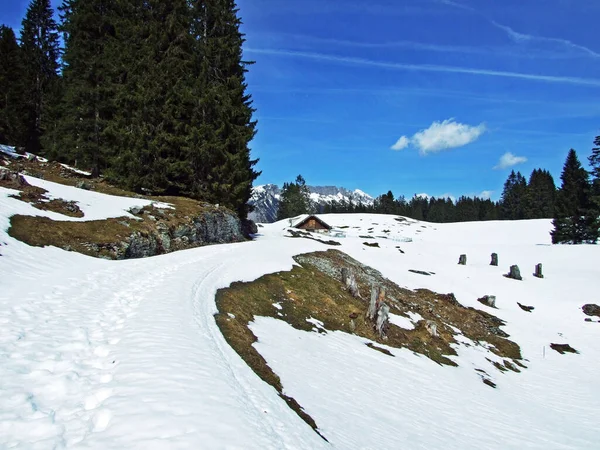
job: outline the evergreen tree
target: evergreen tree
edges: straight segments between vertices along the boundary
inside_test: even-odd
[[[508,220],[517,220],[525,218],[525,208],[527,188],[527,182],[520,172],[515,173],[513,169],[505,183],[501,199],[501,218]]]
[[[195,44],[191,31],[191,11],[185,0],[174,0],[169,2],[136,0],[122,3],[121,9],[124,20],[117,21],[118,72],[115,79],[115,112],[106,129],[106,135],[119,151],[108,173],[109,178],[133,190],[158,194],[179,195],[192,193],[185,190],[191,185],[192,167],[188,147],[190,138],[201,124],[192,118],[192,108],[201,95],[194,87],[198,74],[194,72]],[[207,168],[212,162],[206,159],[202,162]],[[204,200],[215,200],[206,196]]]
[[[192,31],[198,46],[196,65],[199,75],[198,79],[200,96],[194,111],[194,120],[203,125],[193,135],[188,147],[193,174],[190,193],[195,196],[201,196],[226,205],[236,210],[241,217],[246,217],[248,210],[247,203],[251,195],[252,183],[260,174],[253,169],[257,161],[250,158],[249,143],[255,135],[256,122],[252,120],[253,109],[250,95],[246,91],[245,74],[250,63],[242,60],[242,47],[245,37],[240,33],[241,20],[234,0],[191,0],[192,22]]]
[[[588,159],[590,165],[592,169],[591,173],[592,179],[592,200],[595,207],[600,211],[600,136],[597,136],[594,141],[594,147],[591,155]]]
[[[531,174],[527,188],[525,212],[525,217],[529,219],[552,218],[554,211],[554,206],[556,194],[556,188],[553,177],[547,170],[535,169]]]
[[[63,33],[65,44],[63,61],[61,102],[52,111],[56,122],[43,141],[48,154],[53,158],[91,169],[96,175],[104,171],[109,165],[109,158],[114,150],[113,143],[106,140],[105,131],[114,110],[112,99],[115,93],[113,80],[115,67],[114,60],[119,53],[115,38],[116,34],[115,23],[118,17],[115,0],[65,0],[60,8],[62,21],[60,29]]]
[[[280,220],[300,215],[309,213],[311,204],[310,199],[310,193],[302,176],[298,175],[295,182],[291,183],[284,183],[280,198],[277,220]]]
[[[25,123],[24,116],[24,107],[23,103],[24,93],[24,86],[22,77],[23,67],[21,52],[12,28],[2,25],[0,27],[0,144],[19,146],[24,145],[26,134],[24,128]]]
[[[50,0],[32,0],[22,23],[21,38],[21,44],[23,67],[22,75],[25,86],[25,92],[24,99],[26,111],[25,125],[27,134],[25,145],[27,152],[39,153],[41,147],[40,139],[44,132],[47,125],[46,112],[56,99],[58,85],[59,53],[59,45],[57,25],[53,17],[53,11],[50,4]]]
[[[554,228],[551,233],[553,243],[569,243],[573,244],[590,243],[595,243],[598,238],[597,215],[595,218],[595,211],[591,208],[589,174],[582,166],[575,151],[571,149],[568,154],[561,176],[562,185],[557,196],[553,224]]]

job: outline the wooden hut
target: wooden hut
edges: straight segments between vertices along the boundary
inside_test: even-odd
[[[301,229],[309,231],[328,231],[332,229],[332,227],[316,216],[310,215],[301,219],[294,225],[294,228]]]

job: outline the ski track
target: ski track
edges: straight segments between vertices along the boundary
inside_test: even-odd
[[[268,271],[289,269],[292,264],[291,255],[301,250],[281,250],[290,260],[285,264],[274,262],[264,243],[246,243],[197,249],[145,260],[109,262],[85,258],[66,283],[55,278],[55,269],[23,260],[15,271],[29,279],[33,269],[44,294],[38,297],[39,289],[25,295],[18,288],[0,298],[2,306],[13,304],[9,299],[19,296],[17,305],[1,308],[0,377],[3,381],[0,391],[0,448],[144,448],[260,448],[271,449],[307,447],[320,449],[325,443],[278,398],[275,390],[261,381],[226,343],[214,320],[216,290],[240,279],[253,279]],[[252,274],[238,262],[252,255],[254,259]],[[11,241],[3,261],[9,260],[14,245]],[[46,249],[35,249],[42,259]],[[80,255],[65,254],[81,262]]]
[[[105,261],[53,248],[32,248],[7,236],[8,217],[13,214],[41,214],[30,206],[7,196],[15,191],[0,189],[0,449],[164,449],[400,448],[406,443],[414,448],[593,448],[598,436],[594,421],[598,403],[595,391],[598,324],[584,324],[580,305],[598,292],[597,247],[546,246],[548,221],[435,225],[409,221],[398,223],[390,216],[358,215],[325,216],[327,221],[347,229],[341,249],[402,285],[456,293],[461,303],[481,308],[475,299],[486,291],[497,293],[501,309],[492,311],[507,321],[506,329],[521,346],[529,368],[519,374],[498,374],[488,367],[491,354],[481,346],[462,347],[457,358],[460,368],[445,368],[405,350],[392,349],[396,359],[368,349],[362,339],[342,333],[321,334],[301,332],[275,319],[257,318],[251,326],[259,339],[255,346],[281,378],[286,393],[293,396],[316,421],[331,444],[326,443],[279,398],[275,389],[260,380],[227,343],[214,321],[216,291],[236,281],[251,281],[265,274],[292,269],[293,255],[330,249],[314,241],[284,238],[287,223],[268,224],[254,242],[205,247],[135,261]],[[87,202],[91,218],[117,216],[136,203],[136,199],[91,198],[88,193],[61,186],[61,195]],[[527,280],[521,283],[502,278],[500,268],[489,268],[489,251],[499,250],[503,267],[518,261]],[[572,342],[581,355],[539,354],[551,342]],[[484,385],[472,368],[484,367],[500,385],[495,391]],[[543,281],[532,279],[528,271],[541,260],[549,277]],[[366,249],[360,236],[371,230],[381,249]],[[527,315],[515,305],[517,299],[536,306],[535,314]],[[456,257],[465,250],[469,256],[468,267],[456,266]],[[407,271],[414,268],[432,270],[437,274],[427,278]],[[40,213],[61,220],[56,213]]]

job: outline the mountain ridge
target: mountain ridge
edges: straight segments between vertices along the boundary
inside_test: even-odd
[[[313,210],[318,211],[324,206],[333,202],[360,203],[364,205],[373,205],[374,198],[360,189],[356,189],[352,191],[344,187],[330,186],[307,186],[310,193],[311,206]],[[282,189],[274,184],[267,184],[254,187],[250,202],[254,209],[249,215],[249,219],[259,223],[271,223],[277,221],[277,215]]]

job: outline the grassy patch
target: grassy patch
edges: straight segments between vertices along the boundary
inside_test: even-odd
[[[448,356],[455,356],[458,343],[454,338],[455,333],[449,325],[460,329],[463,334],[475,342],[487,342],[491,352],[508,359],[521,359],[520,349],[517,344],[507,339],[499,327],[504,324],[501,320],[487,313],[460,305],[452,294],[438,294],[428,290],[411,291],[400,287],[381,276],[379,272],[358,262],[342,252],[330,250],[297,256],[295,260],[302,266],[296,266],[290,271],[266,275],[253,282],[232,284],[229,288],[219,290],[216,297],[217,308],[216,321],[226,340],[259,377],[272,386],[284,397],[281,381],[254,347],[257,338],[250,330],[248,326],[256,316],[269,317],[284,321],[299,330],[311,332],[315,326],[306,319],[316,319],[322,322],[327,331],[337,330],[357,335],[370,340],[369,348],[394,356],[380,345],[397,348],[405,348],[428,357],[439,364],[453,366],[458,365]],[[375,332],[371,323],[365,319],[370,289],[373,284],[384,286],[386,293],[386,300],[392,313],[408,317],[407,312],[419,313],[424,319],[416,323],[414,330],[407,330],[391,324],[386,339],[381,339]],[[356,276],[362,298],[354,298],[345,289],[341,282],[340,271],[342,267],[350,268]],[[285,398],[286,402],[314,429],[318,430],[317,425],[293,399]],[[434,337],[427,331],[426,323],[429,319],[437,323],[438,336]],[[496,367],[500,370],[514,369],[509,365]]]

